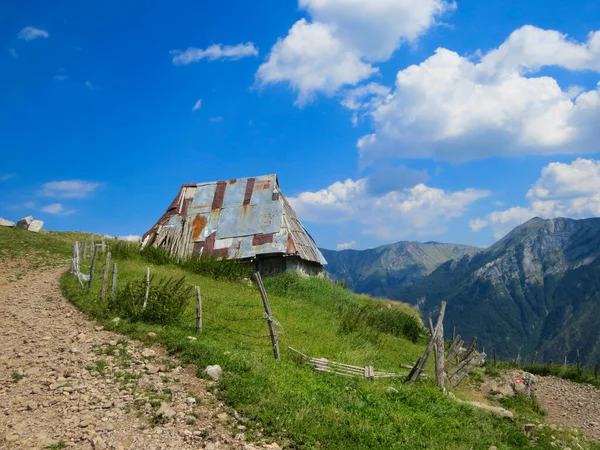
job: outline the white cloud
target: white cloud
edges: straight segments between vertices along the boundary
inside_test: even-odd
[[[140,242],[141,238],[141,236],[137,235],[129,235],[125,236],[118,236],[118,239],[121,241]]]
[[[14,173],[8,173],[0,176],[0,181],[7,181],[16,177],[17,175]]]
[[[10,206],[10,209],[32,209],[36,208],[36,204],[33,202],[29,201],[21,204],[18,204]]]
[[[185,65],[205,59],[210,61],[219,60],[238,60],[247,57],[258,56],[258,50],[252,42],[249,42],[244,44],[230,45],[214,44],[205,49],[194,48],[190,47],[184,51],[174,50],[170,52],[173,56],[172,63],[179,65]]]
[[[19,56],[17,50],[14,48],[9,48],[8,51],[11,57],[16,59]]]
[[[202,103],[202,99],[198,99],[194,105],[192,109],[192,112],[194,112],[200,109],[201,109]]]
[[[376,73],[377,69],[368,64],[361,61],[360,54],[334,36],[335,26],[319,23],[308,23],[305,19],[301,19],[291,28],[287,37],[279,40],[273,47],[267,61],[260,66],[256,75],[258,83],[262,85],[272,84],[280,82],[287,82],[298,95],[297,105],[302,106],[311,101],[317,91],[332,96],[339,87],[346,85],[354,85]]]
[[[337,250],[344,250],[351,249],[357,246],[355,241],[349,241],[351,242],[341,243],[336,246]]]
[[[47,31],[30,26],[27,26],[21,30],[18,34],[18,38],[22,40],[29,41],[39,38],[43,38],[45,39],[49,37],[49,33]]]
[[[46,183],[43,185],[41,195],[50,197],[63,198],[84,198],[92,194],[100,185],[100,183],[91,182],[82,180],[71,180],[69,181],[55,181]]]
[[[358,124],[359,118],[359,111],[373,110],[378,108],[382,104],[384,99],[390,94],[391,89],[378,83],[373,82],[354,88],[348,89],[342,93],[342,97],[341,104],[345,107],[353,111],[352,121],[355,126]],[[361,117],[365,115],[363,113]]]
[[[84,84],[87,88],[92,90],[97,88],[98,87],[91,82],[92,81],[87,80]]]
[[[357,143],[364,164],[382,158],[431,158],[453,161],[461,161],[498,155],[549,154],[591,152],[598,151],[599,128],[595,125],[600,119],[600,88],[584,92],[572,86],[564,92],[555,79],[547,76],[531,77],[532,73],[545,66],[558,65],[567,69],[583,69],[600,70],[600,32],[592,33],[585,44],[576,44],[557,32],[526,26],[514,32],[503,45],[474,61],[443,48],[436,49],[435,54],[420,64],[411,66],[398,72],[394,92],[371,111],[374,133],[362,137]]]
[[[210,122],[215,123],[223,121],[223,117],[221,116],[213,116],[215,117],[210,117],[209,120]]]
[[[403,41],[412,41],[434,24],[437,17],[455,7],[455,3],[439,0],[299,0],[299,7],[306,9],[312,20],[301,19],[292,26],[285,38],[279,39],[272,48],[267,60],[258,70],[256,76],[258,84],[263,85],[285,82],[298,94],[297,105],[302,106],[311,101],[318,92],[330,96],[343,86],[355,85],[379,72],[370,63],[388,60]]]
[[[477,231],[487,226],[491,227],[495,237],[500,238],[513,228],[534,217],[550,218],[561,217],[582,218],[600,216],[600,161],[596,160],[578,158],[570,164],[558,163],[551,163],[542,169],[541,176],[525,195],[530,204],[524,207],[513,207],[505,210],[492,212],[483,219],[479,218],[473,219],[470,224],[472,231]]]
[[[337,222],[350,221],[359,223],[363,234],[372,235],[382,240],[405,237],[411,235],[433,235],[443,233],[448,222],[453,219],[462,216],[473,202],[490,195],[489,191],[468,188],[462,191],[450,192],[420,184],[410,188],[388,192],[381,195],[369,194],[368,179],[362,178],[355,181],[351,179],[333,184],[316,192],[303,192],[299,196],[288,199],[301,219],[311,222]]]
[[[336,35],[349,46],[357,50],[368,61],[387,61],[403,41],[412,41],[418,37],[435,24],[435,20],[444,13],[455,9],[455,3],[441,0],[299,0],[299,5],[307,10],[314,21],[324,23],[337,25]]]
[[[67,77],[66,75],[55,75],[52,79],[59,82],[64,81],[68,78]]]
[[[64,206],[60,203],[52,203],[54,204],[49,204],[41,208],[41,211],[51,214],[55,214],[66,215],[74,214],[76,212],[73,210],[65,211]]]

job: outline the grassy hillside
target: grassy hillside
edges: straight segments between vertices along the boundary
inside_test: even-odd
[[[378,370],[401,372],[400,364],[414,362],[424,349],[424,339],[415,340],[408,327],[393,325],[410,323],[411,310],[403,305],[394,305],[390,311],[386,302],[355,295],[325,280],[300,278],[289,274],[264,280],[275,318],[280,322],[282,360],[274,361],[258,289],[243,280],[236,280],[236,269],[215,271],[211,262],[186,265],[187,270],[149,252],[144,255],[118,249],[119,285],[121,290],[130,282],[142,281],[147,266],[153,275],[152,289],[156,289],[161,277],[184,277],[187,285],[201,287],[203,297],[204,329],[200,335],[194,332],[194,304],[190,301],[180,319],[167,325],[122,319],[115,324],[110,301],[99,301],[99,283],[95,283],[90,294],[67,272],[62,279],[64,293],[77,305],[109,328],[146,341],[159,340],[185,361],[196,364],[201,369],[210,364],[220,364],[224,370],[224,378],[216,392],[229,406],[261,424],[267,434],[286,442],[293,448],[350,449],[487,449],[493,445],[499,449],[524,448],[532,438],[523,436],[521,419],[511,423],[461,404],[441,395],[430,381],[408,386],[400,380],[367,381],[314,372],[310,367],[301,364],[286,347],[291,346],[309,355],[361,366],[372,365]],[[18,230],[0,229],[0,257],[13,259],[52,248],[51,259],[64,260],[70,253],[70,242],[81,235],[44,234],[36,235]],[[537,448],[551,448],[549,429],[536,432]],[[579,441],[587,448],[600,449],[600,445]],[[531,411],[525,411],[523,420],[531,421]],[[99,280],[103,267],[100,261],[96,272]],[[153,339],[147,336],[151,330],[158,335]],[[392,385],[398,392],[387,393]],[[568,442],[571,436],[560,436]]]

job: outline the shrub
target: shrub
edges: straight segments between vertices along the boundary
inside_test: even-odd
[[[232,260],[224,260],[212,255],[194,255],[178,263],[179,266],[188,271],[193,273],[218,279],[237,280],[241,278],[249,278],[253,272],[252,266],[248,263]]]
[[[135,258],[140,253],[139,251],[138,244],[132,242],[124,241],[119,241],[111,246],[111,253],[113,258],[121,259],[126,260]]]
[[[185,276],[178,279],[170,277],[160,279],[157,283],[153,283],[153,277],[150,281],[150,290],[147,305],[144,309],[146,289],[146,283],[145,279],[128,282],[116,292],[115,296],[109,300],[108,307],[112,312],[131,320],[162,324],[168,324],[177,322],[184,312],[190,300],[192,292],[192,287],[185,284]]]

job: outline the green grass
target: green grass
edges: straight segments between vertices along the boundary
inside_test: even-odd
[[[524,448],[531,438],[522,433],[523,419],[518,415],[515,424],[458,403],[442,395],[431,381],[408,386],[401,380],[364,380],[319,373],[300,363],[297,356],[287,350],[289,345],[308,355],[360,366],[371,365],[382,371],[405,372],[399,365],[413,363],[423,352],[427,334],[422,330],[415,334],[409,317],[416,318],[416,313],[406,305],[377,300],[355,295],[342,287],[323,279],[306,279],[290,274],[264,279],[274,316],[281,325],[277,327],[282,358],[274,361],[260,295],[255,285],[249,286],[247,280],[239,281],[238,268],[224,269],[217,279],[211,270],[178,265],[153,253],[152,257],[129,252],[126,256],[112,248],[114,259],[119,265],[119,285],[143,279],[147,265],[155,279],[184,277],[189,286],[201,286],[204,326],[202,334],[195,333],[195,307],[193,299],[176,323],[162,325],[124,319],[114,322],[115,314],[108,309],[110,301],[99,301],[99,282],[103,267],[102,259],[96,265],[96,281],[89,295],[70,274],[65,273],[61,280],[63,292],[76,305],[110,329],[147,342],[161,342],[184,362],[197,364],[200,377],[204,367],[210,364],[220,364],[225,376],[215,391],[219,398],[248,418],[259,423],[268,437],[286,442],[298,449],[486,449],[493,445],[500,449]],[[100,359],[88,368],[100,374],[105,370]],[[600,449],[594,444],[584,442],[585,448]],[[388,386],[394,386],[398,392],[386,393]],[[87,260],[82,266],[85,273],[90,265]],[[157,333],[155,338],[147,337],[150,331]]]
[[[600,379],[596,378],[595,375],[594,370],[582,367],[580,368],[569,366],[565,368],[563,365],[551,364],[538,364],[534,365],[528,365],[521,367],[526,371],[530,372],[537,375],[546,376],[551,375],[575,382],[589,384],[594,386],[600,389]]]

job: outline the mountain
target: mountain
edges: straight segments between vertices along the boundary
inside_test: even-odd
[[[454,326],[467,340],[476,335],[490,353],[493,348],[501,358],[514,358],[519,351],[521,355],[531,357],[538,351],[538,360],[562,362],[566,355],[571,362],[576,361],[579,349],[582,363],[600,360],[600,335],[597,330],[600,325],[600,218],[576,220],[563,218],[548,220],[534,218],[515,229],[491,247],[479,253],[444,263],[426,277],[395,292],[395,299],[418,305],[425,315],[434,313],[443,299],[447,301],[445,332],[450,335]]]
[[[475,254],[482,249],[464,245],[448,244],[433,242],[422,243],[418,242],[400,242],[366,250],[346,250],[338,251],[323,249],[321,251],[328,262],[326,270],[334,279],[345,281],[353,292],[393,298],[396,291],[427,275],[445,261]]]

